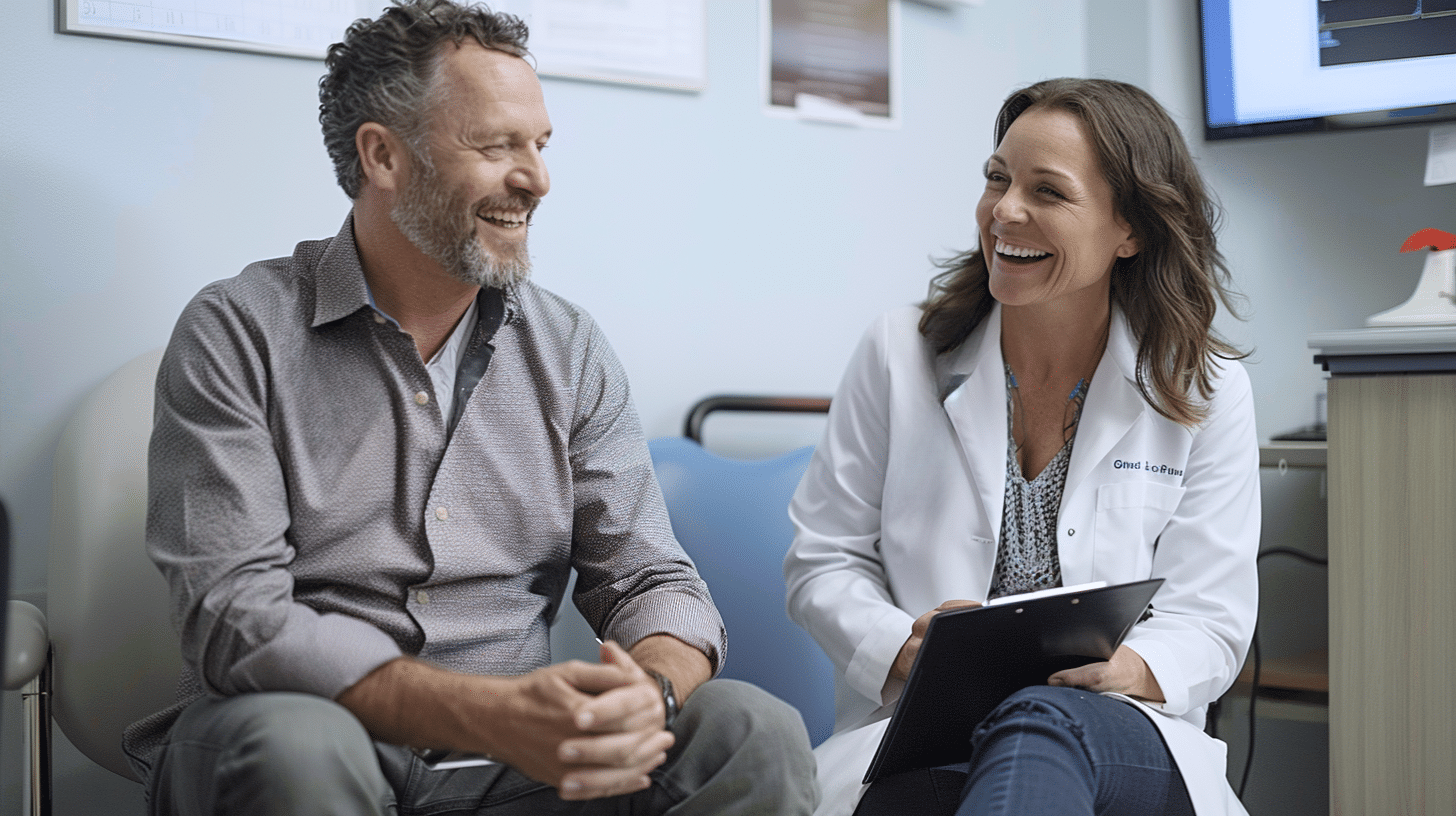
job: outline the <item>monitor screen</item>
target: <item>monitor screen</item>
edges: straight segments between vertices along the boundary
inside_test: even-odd
[[[1414,123],[1456,119],[1456,0],[1200,0],[1202,37],[1206,136],[1211,139]]]

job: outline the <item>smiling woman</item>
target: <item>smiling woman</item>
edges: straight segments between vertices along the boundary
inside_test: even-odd
[[[1143,343],[1139,350],[1140,373],[1145,367],[1147,380],[1139,379],[1139,389],[1160,414],[1186,424],[1198,420],[1198,408],[1190,396],[1190,385],[1207,398],[1212,358],[1239,359],[1242,355],[1210,328],[1219,303],[1236,315],[1238,298],[1229,287],[1229,274],[1214,239],[1219,215],[1178,129],[1159,104],[1139,88],[1123,83],[1099,80],[1059,79],[1039,83],[1011,95],[1002,106],[995,129],[995,143],[1000,151],[1014,124],[1032,108],[1044,116],[1059,111],[1074,116],[1079,137],[1067,143],[1079,151],[1091,149],[1096,173],[1109,188],[1113,213],[1126,221],[1139,245],[1136,255],[1118,257],[1109,280],[1111,302],[1120,308]],[[945,272],[935,279],[920,329],[939,352],[958,346],[989,312],[995,300],[989,286],[989,268],[984,248],[990,246],[983,228],[980,246],[942,262]],[[987,164],[989,194],[994,157]]]
[[[789,510],[798,532],[785,563],[790,615],[815,637],[837,666],[836,732],[815,750],[824,800],[818,814],[980,813],[1065,814],[1221,814],[1242,812],[1225,779],[1222,745],[1202,732],[1206,706],[1232,685],[1253,631],[1257,590],[1254,556],[1259,536],[1258,460],[1250,387],[1237,352],[1211,330],[1217,303],[1231,299],[1213,233],[1214,211],[1176,126],[1149,95],[1130,85],[1100,80],[1064,79],[1040,83],[1011,95],[1000,112],[977,213],[979,248],[948,260],[923,306],[892,311],[869,328],[833,400],[827,430]],[[935,615],[1041,589],[1100,581],[1115,584],[1163,578],[1151,608],[1115,650],[1014,693],[963,738],[966,761],[860,783]]]
[[[1107,298],[1111,268],[1117,259],[1136,255],[1138,244],[1125,220],[1113,208],[1111,188],[1102,175],[1097,157],[1086,137],[1080,119],[1068,111],[1052,108],[1030,110],[1012,124],[995,154],[987,162],[985,191],[976,209],[982,247],[994,247],[988,266],[990,294],[1009,309],[1044,304],[1052,308],[1083,309]]]

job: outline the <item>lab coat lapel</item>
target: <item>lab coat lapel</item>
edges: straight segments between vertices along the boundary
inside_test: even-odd
[[[999,542],[1004,501],[1008,418],[1003,357],[999,344],[1001,313],[999,303],[959,348],[938,361],[938,381],[944,394],[943,407],[954,429],[991,534]]]
[[[1067,507],[1067,498],[1074,494],[1095,468],[1127,433],[1144,411],[1151,410],[1138,390],[1136,383],[1137,346],[1121,310],[1113,307],[1107,347],[1093,377],[1083,409],[1082,419],[1077,430],[1063,495],[1063,507]]]

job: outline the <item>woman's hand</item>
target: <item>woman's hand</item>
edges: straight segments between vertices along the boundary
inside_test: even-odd
[[[1081,688],[1096,692],[1117,692],[1133,697],[1154,702],[1166,702],[1160,686],[1145,662],[1135,651],[1124,645],[1119,646],[1109,661],[1093,663],[1080,667],[1059,672],[1051,676],[1047,681],[1049,685]]]
[[[911,635],[902,646],[891,668],[886,681],[886,686],[895,681],[906,681],[922,643],[930,621],[937,614],[951,609],[982,606],[980,602],[968,600],[948,600],[932,610],[922,615],[913,622]]]

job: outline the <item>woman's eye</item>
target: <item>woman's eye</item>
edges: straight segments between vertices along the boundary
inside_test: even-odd
[[[1042,187],[1038,188],[1038,192],[1045,195],[1059,199],[1064,198],[1057,190],[1043,185]]]

